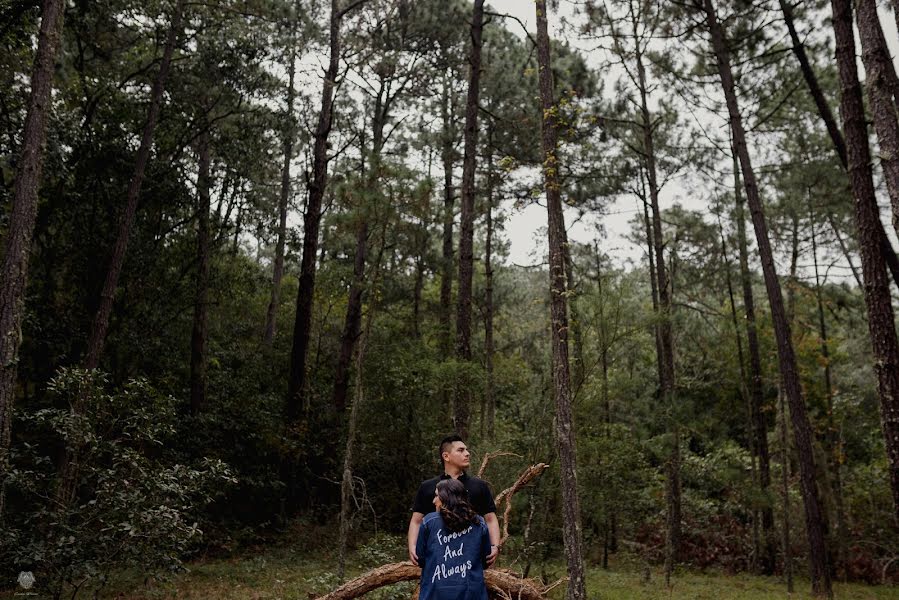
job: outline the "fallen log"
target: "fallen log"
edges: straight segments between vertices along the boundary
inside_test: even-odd
[[[352,600],[381,587],[405,581],[419,580],[422,571],[409,561],[380,566],[359,576],[316,600]],[[540,582],[519,577],[516,573],[508,570],[489,569],[484,572],[489,595],[510,600],[546,600],[545,589]]]

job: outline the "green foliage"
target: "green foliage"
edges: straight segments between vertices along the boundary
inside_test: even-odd
[[[17,569],[35,569],[43,590],[57,594],[66,587],[78,588],[87,582],[104,581],[112,572],[129,567],[140,567],[148,573],[172,572],[182,568],[182,559],[200,543],[202,532],[197,525],[206,506],[221,495],[225,486],[236,483],[227,466],[217,459],[200,458],[187,465],[172,461],[165,449],[180,429],[173,398],[158,393],[144,380],[131,380],[121,389],[110,391],[105,375],[71,369],[61,371],[48,386],[61,408],[46,408],[30,414],[20,414],[17,422],[28,442],[13,455],[13,467],[5,483],[8,504],[15,509],[4,523],[0,553],[11,577]],[[54,446],[71,457],[73,498],[69,501],[59,488],[64,481],[45,452]],[[69,406],[79,406],[77,415]]]

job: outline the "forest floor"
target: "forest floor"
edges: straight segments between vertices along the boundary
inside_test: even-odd
[[[254,552],[233,558],[197,560],[187,564],[188,572],[172,576],[167,580],[146,580],[140,575],[124,573],[119,575],[94,597],[95,590],[82,590],[77,597],[129,600],[154,600],[166,598],[240,600],[312,599],[337,587],[336,564],[326,553],[310,552],[306,548],[294,547],[259,548]],[[644,583],[644,570],[627,564],[612,564],[610,571],[594,566],[588,569],[587,587],[589,600],[758,600],[782,598],[796,600],[811,598],[808,581],[797,577],[795,594],[788,594],[784,583],[775,577],[692,572],[677,573],[671,590],[665,588],[660,570],[652,570],[649,583]],[[899,586],[876,586],[836,583],[835,591],[836,600],[899,600]],[[376,547],[364,546],[350,556],[347,571],[348,579],[373,566],[402,559]],[[370,600],[408,600],[414,590],[414,582],[408,582],[375,591],[366,597]],[[550,578],[564,575],[564,564],[553,563],[545,567]],[[550,593],[552,600],[562,600],[564,593],[561,585]],[[15,598],[12,592],[0,592],[0,598]]]

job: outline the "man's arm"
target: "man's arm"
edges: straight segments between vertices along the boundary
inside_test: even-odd
[[[407,543],[410,561],[415,565],[419,566],[418,561],[418,557],[416,553],[416,547],[419,531],[423,520],[424,514],[420,512],[413,512],[409,524],[407,535]],[[497,524],[497,536],[499,531]]]
[[[495,512],[491,512],[484,515],[484,519],[487,525],[490,539],[491,546],[490,553],[487,558],[487,563],[488,567],[492,567],[496,560],[499,552],[500,532],[497,516]]]

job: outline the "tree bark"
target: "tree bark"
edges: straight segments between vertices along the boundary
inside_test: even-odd
[[[180,33],[184,7],[187,0],[178,0],[174,9],[159,70],[153,84],[148,113],[136,159],[134,171],[128,189],[125,207],[119,221],[117,236],[101,295],[100,302],[91,328],[84,365],[90,371],[98,367],[105,343],[116,290],[124,262],[131,231],[134,222],[142,184],[149,159],[166,83],[177,39]]]
[[[485,263],[485,350],[486,382],[484,400],[485,409],[482,413],[482,423],[486,414],[486,433],[488,441],[493,441],[495,437],[495,416],[494,377],[494,286],[493,282],[494,274],[492,259],[492,248],[494,231],[493,220],[493,204],[494,186],[493,157],[492,152],[488,152],[487,160],[486,221]],[[488,132],[488,147],[492,147],[492,127]]]
[[[645,231],[649,264],[649,271],[651,287],[651,297],[654,315],[658,315],[659,307],[657,278],[655,265],[653,237],[649,212],[649,204],[645,198],[641,198],[643,206]],[[657,318],[653,325],[653,335],[656,348],[656,353],[657,359],[656,363],[657,369],[657,374],[660,385],[663,378],[662,371],[662,366],[663,362],[661,359],[663,353]]]
[[[330,55],[328,67],[323,81],[322,98],[318,121],[314,135],[313,158],[313,176],[308,187],[308,197],[304,218],[304,237],[291,354],[291,359],[286,406],[287,423],[296,423],[307,404],[306,392],[307,358],[311,333],[316,271],[316,262],[319,240],[323,201],[328,181],[328,139],[332,126],[334,94],[337,83],[340,55],[340,43],[339,32],[342,13],[339,0],[331,0],[331,12],[329,22]]]
[[[792,8],[788,0],[779,0],[780,5],[790,37],[793,51],[800,65],[800,69],[802,73],[819,114],[824,123],[843,168],[847,170],[848,162],[845,140],[832,111],[824,96],[808,57],[803,44],[796,30]],[[880,228],[880,242],[883,247],[883,254],[897,287],[899,287],[899,260],[881,223]],[[856,280],[862,285],[856,273]]]
[[[451,311],[453,268],[454,259],[453,251],[454,202],[453,179],[453,168],[454,140],[452,96],[449,77],[444,78],[444,95],[442,99],[441,110],[443,124],[441,157],[444,175],[443,230],[440,299],[440,313],[439,317],[441,353],[444,359],[449,358],[451,351]]]
[[[563,535],[569,582],[566,594],[567,600],[586,600],[576,465],[576,443],[570,396],[571,391],[568,350],[568,333],[565,266],[563,247],[564,218],[561,200],[557,146],[558,109],[554,103],[548,26],[545,0],[536,0],[537,38],[537,50],[541,103],[543,111],[542,125],[543,167],[548,213],[549,257],[552,331],[553,378],[555,390],[557,443],[560,457],[563,505]]]
[[[660,384],[663,406],[673,416],[675,397],[675,379],[673,337],[672,331],[670,289],[665,264],[660,209],[658,199],[659,193],[651,116],[648,106],[646,74],[635,23],[634,31],[635,41],[635,56],[641,102],[640,109],[644,156],[652,215],[653,248],[655,259],[659,303],[658,324],[661,352],[658,358],[662,364],[660,370],[661,377]],[[681,524],[681,509],[679,433],[675,416],[672,430],[673,438],[667,465],[666,501],[667,507],[667,530],[665,572],[667,584],[680,554]]]
[[[367,340],[370,334],[374,315],[373,308],[369,307],[364,331],[360,331],[358,345],[355,349],[355,362],[356,376],[354,384],[354,396],[347,428],[347,434],[343,464],[341,486],[341,502],[339,526],[338,555],[338,579],[343,580],[345,571],[346,551],[350,528],[351,510],[354,488],[354,480],[352,472],[358,422],[361,406],[364,400],[363,371]],[[384,240],[382,235],[381,243],[374,269],[373,282],[377,280],[384,249]]]
[[[839,431],[835,421],[831,364],[824,308],[822,285],[820,279],[817,255],[817,242],[815,226],[815,217],[810,194],[808,199],[814,272],[815,276],[815,289],[822,360],[824,364],[825,395],[827,400],[828,432],[826,439],[831,475],[833,479],[832,487],[835,500],[836,524],[836,544],[837,548],[835,570],[845,581],[845,568],[847,556],[847,533],[843,498],[841,465],[843,461],[843,455],[839,437]]]
[[[206,363],[207,359],[208,284],[209,278],[209,224],[211,179],[209,137],[208,132],[204,131],[198,140],[198,176],[197,189],[198,193],[197,212],[197,266],[194,311],[191,345],[190,405],[192,414],[196,415],[203,411],[206,405],[207,379]]]
[[[866,74],[866,86],[870,108],[879,144],[879,157],[892,207],[892,220],[894,229],[899,233],[899,119],[897,119],[897,106],[893,99],[893,91],[891,77],[895,80],[895,72],[890,54],[885,41],[874,0],[857,0],[856,5],[856,18],[862,49],[862,58]]]
[[[847,141],[848,170],[855,203],[855,213],[861,252],[865,299],[868,315],[868,323],[880,399],[882,425],[888,457],[891,486],[896,516],[899,517],[899,348],[888,282],[883,264],[883,251],[877,232],[879,216],[874,187],[862,94],[855,59],[854,33],[852,27],[852,6],[850,0],[831,0],[841,94],[840,109]]]
[[[785,406],[783,387],[780,385],[778,393],[778,407],[780,419],[779,429],[781,448],[781,496],[783,513],[782,536],[783,567],[788,593],[792,594],[794,590],[793,573],[793,560],[791,542],[791,527],[789,486],[790,468],[788,445],[787,421],[788,417]]]
[[[279,201],[279,219],[275,257],[273,271],[271,297],[266,316],[266,320],[263,337],[263,342],[267,345],[271,345],[275,334],[277,313],[280,303],[281,282],[283,277],[287,216],[291,187],[290,165],[293,155],[293,147],[296,130],[294,112],[295,88],[296,34],[296,15],[291,29],[288,71],[288,84],[286,100],[286,111],[285,126],[283,134],[283,160]]]
[[[741,399],[745,401],[747,409],[747,432],[749,440],[751,475],[753,484],[760,487],[757,460],[758,443],[755,433],[753,406],[752,398],[748,392],[747,375],[742,340],[737,312],[733,282],[724,229],[719,214],[718,221],[721,243],[721,251],[730,308],[732,324],[734,331],[740,375],[740,382],[739,391]],[[757,569],[762,558],[762,546],[759,531],[760,511],[753,508],[751,515],[752,523],[753,556],[750,562],[753,572]]]
[[[484,0],[475,0],[471,26],[471,49],[469,61],[469,83],[466,103],[460,225],[459,258],[459,283],[457,315],[456,355],[460,361],[470,362],[472,357],[471,346],[471,323],[474,262],[473,250],[475,182],[478,130],[477,126],[479,107]],[[466,385],[456,388],[454,407],[454,429],[463,437],[467,437],[471,410],[471,387]]]
[[[356,240],[354,264],[354,276],[349,293],[344,329],[335,377],[335,385],[332,404],[339,413],[344,410],[348,388],[351,362],[356,342],[361,334],[361,321],[364,290],[364,274],[367,250],[366,250],[369,233],[369,216],[366,212],[366,208],[360,204],[356,209]],[[384,141],[383,131],[388,119],[390,104],[395,96],[391,97],[385,81],[382,77],[375,101],[372,122],[372,133],[371,168],[366,176],[363,172],[367,189],[374,191],[378,189],[379,184],[381,157]]]
[[[583,343],[583,336],[577,304],[577,287],[574,275],[571,248],[567,234],[567,230],[563,230],[563,236],[562,245],[565,263],[566,281],[566,287],[569,301],[568,306],[570,314],[569,323],[574,349],[574,373],[573,390],[575,398],[583,383],[585,377]]]
[[[56,58],[61,41],[63,19],[66,3],[61,0],[45,0],[42,5],[42,16],[37,50],[34,60],[26,120],[24,126],[21,150],[13,186],[13,196],[0,276],[0,470],[3,474],[3,480],[0,484],[0,518],[4,513],[5,495],[3,491],[8,465],[8,452],[11,441],[11,425],[16,392],[18,357],[22,337],[21,332],[25,309],[25,293],[30,255],[37,211],[38,196],[41,180],[47,123],[51,110],[51,93]]]
[[[790,408],[799,458],[801,487],[806,515],[806,528],[810,551],[810,564],[813,595],[832,597],[831,583],[827,561],[825,525],[822,515],[816,482],[811,428],[807,416],[798,376],[797,364],[779,282],[777,277],[764,214],[749,154],[736,96],[728,49],[725,41],[724,32],[717,18],[712,0],[703,0],[702,8],[705,13],[729,114],[735,149],[741,165],[744,185],[758,245],[777,343],[781,375]]]

